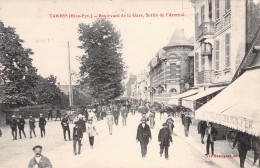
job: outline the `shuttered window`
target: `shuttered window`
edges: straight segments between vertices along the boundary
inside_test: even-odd
[[[226,0],[225,2],[226,10],[227,11],[231,9],[231,1],[230,0]]]
[[[216,14],[215,18],[218,19],[220,18],[220,9],[219,0],[215,0],[215,10]]]
[[[176,68],[176,64],[170,64],[170,72],[171,70],[170,77],[172,79],[176,79],[177,77],[176,72],[177,74]]]
[[[219,50],[220,46],[219,41],[215,41],[215,69],[218,70],[219,70]]]
[[[225,67],[228,68],[230,67],[230,34],[226,34],[225,37]]]
[[[201,56],[201,71],[204,71],[205,69],[205,56]]]
[[[204,4],[201,8],[201,23],[204,23],[205,19],[205,8]]]

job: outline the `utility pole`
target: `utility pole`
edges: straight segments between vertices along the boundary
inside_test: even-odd
[[[69,76],[69,102],[71,108],[73,105],[73,90],[71,82],[71,74],[70,59],[70,51],[69,40],[68,43],[68,66],[69,74],[68,72]]]

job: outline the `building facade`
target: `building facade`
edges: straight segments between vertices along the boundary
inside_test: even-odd
[[[150,78],[150,98],[151,102],[166,103],[171,96],[185,92],[189,87],[193,85],[193,44],[188,41],[184,35],[184,29],[176,29],[170,40],[169,44],[162,48],[158,52],[153,59],[149,62],[150,70],[149,74]]]

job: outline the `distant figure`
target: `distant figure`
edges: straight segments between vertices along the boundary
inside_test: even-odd
[[[140,123],[137,130],[137,134],[136,139],[137,143],[140,142],[142,158],[144,159],[146,157],[147,151],[147,146],[150,141],[151,141],[152,137],[150,128],[148,124],[146,124],[146,118],[142,118],[141,121],[141,125]]]
[[[24,129],[25,122],[24,118],[20,115],[20,117],[18,121],[18,126],[20,139],[22,139],[22,138],[21,131],[26,139],[26,135]]]
[[[76,121],[74,122],[75,126],[73,129],[73,147],[74,153],[75,155],[80,154],[81,150],[81,141],[83,137],[83,132],[79,126],[79,125],[78,121]],[[77,154],[76,146],[78,143],[78,152]]]
[[[61,114],[60,109],[57,109],[56,112],[56,122],[58,117],[59,119],[60,117],[60,122],[61,120]]]
[[[165,152],[165,159],[169,160],[167,159],[169,159],[168,153],[168,149],[170,145],[170,141],[172,144],[172,139],[170,130],[168,128],[168,124],[166,123],[164,123],[163,126],[162,130],[161,128],[158,135],[158,140],[160,147],[160,156],[161,158],[164,150]]]
[[[124,126],[126,126],[126,122],[128,114],[128,111],[126,105],[124,107],[123,106],[121,110],[122,124]]]
[[[115,124],[118,125],[118,121],[119,117],[120,114],[119,109],[118,107],[115,107],[113,112],[114,116]]]
[[[17,124],[18,126],[17,121],[14,114],[13,116],[12,114],[12,117],[10,125],[12,136],[13,136],[13,140],[17,140]]]
[[[32,138],[32,131],[34,134],[36,138],[35,127],[35,119],[31,116],[33,115],[30,115],[29,122],[30,134],[30,138]]]
[[[83,121],[83,117],[80,113],[78,116],[78,124],[80,128],[83,132],[86,132],[86,124],[84,120]]]
[[[92,119],[92,121],[94,124],[97,120],[96,114],[92,111],[94,110],[89,110],[89,119]]]
[[[112,135],[113,128],[114,118],[111,111],[108,111],[108,113],[106,117],[109,130],[109,134]]]
[[[216,139],[216,135],[217,137],[218,131],[217,132],[216,128],[213,127],[213,123],[210,122],[208,125],[208,126],[205,132],[207,138],[206,145],[206,153],[207,151],[206,155],[209,155],[209,148],[211,145],[211,152],[213,156],[214,154],[214,142]]]
[[[51,108],[48,112],[48,121],[49,119],[50,117],[52,121],[52,110]]]
[[[201,134],[201,143],[204,144],[204,140],[205,132],[207,128],[207,125],[206,121],[200,121],[198,124],[198,134]]]
[[[237,148],[239,153],[240,163],[240,167],[243,168],[244,168],[244,163],[246,158],[247,152],[249,148],[250,140],[249,140],[250,138],[248,134],[243,132],[238,132],[236,135],[235,140],[233,144],[233,149],[238,143]]]
[[[33,150],[35,154],[35,157],[31,159],[31,161],[29,163],[28,168],[52,168],[52,165],[49,159],[41,154],[42,152],[42,146],[38,145],[34,147],[33,146]]]
[[[171,134],[173,134],[174,122],[174,121],[171,116],[172,115],[169,115],[166,121],[167,126],[170,131]]]
[[[90,146],[93,150],[94,143],[94,139],[95,135],[98,135],[98,133],[96,129],[95,124],[94,124],[92,119],[90,119],[88,120],[87,131],[89,139]]]
[[[61,123],[63,130],[64,140],[67,141],[66,138],[66,132],[68,132],[68,136],[70,141],[71,139],[70,134],[69,121],[69,117],[66,113],[62,119]]]
[[[183,121],[184,119],[184,128],[185,136],[188,137],[190,124],[191,124],[191,119],[189,115],[188,114],[184,117]]]
[[[149,115],[150,125],[151,129],[153,129],[155,125],[155,111],[153,110],[151,110]]]
[[[47,122],[46,121],[45,117],[43,117],[43,114],[40,114],[39,123],[40,133],[41,131],[41,135],[42,139],[44,135],[45,136],[46,131],[45,130],[45,126]]]

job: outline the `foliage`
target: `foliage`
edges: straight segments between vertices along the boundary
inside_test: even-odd
[[[48,76],[50,77],[44,78],[42,76],[38,76],[37,85],[34,90],[35,95],[36,94],[35,98],[36,97],[35,101],[39,104],[49,104],[53,107],[55,106],[59,107],[64,108],[68,107],[69,101],[67,96],[55,85],[56,83],[56,77],[52,75]]]
[[[79,24],[79,39],[82,45],[78,47],[85,51],[85,55],[80,56],[80,64],[81,62],[80,73],[81,78],[79,83],[84,86],[89,87],[89,92],[92,97],[96,99],[103,99],[107,100],[115,98],[119,96],[123,93],[123,88],[121,83],[127,73],[124,70],[125,67],[122,58],[121,50],[122,48],[122,44],[120,40],[120,34],[109,20],[101,18],[103,19],[97,19],[94,23],[86,25],[87,24]]]
[[[15,33],[15,28],[11,27],[5,27],[2,21],[0,21],[0,76],[1,80],[0,91],[0,102],[4,103],[12,107],[25,106],[29,104],[34,104],[34,101],[32,100],[33,94],[32,89],[36,86],[37,74],[37,69],[32,66],[32,60],[30,57],[33,53],[31,49],[23,48],[22,44],[24,41],[20,39],[18,34]]]

